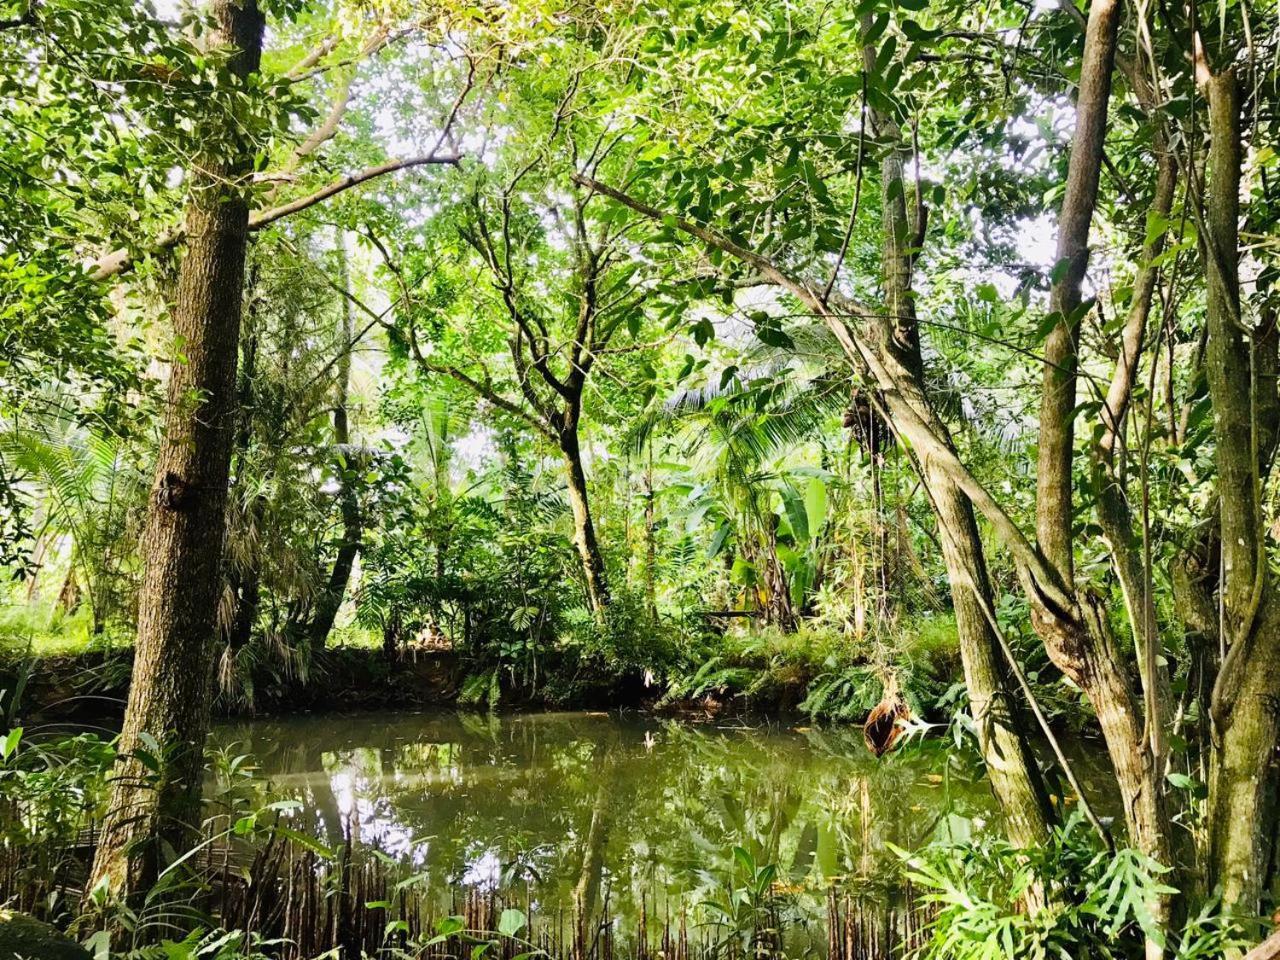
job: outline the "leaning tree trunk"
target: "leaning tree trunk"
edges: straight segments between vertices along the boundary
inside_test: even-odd
[[[203,750],[209,719],[211,661],[216,628],[230,458],[235,421],[235,380],[248,228],[248,203],[235,184],[250,167],[247,149],[237,156],[204,156],[193,166],[191,193],[184,220],[188,249],[181,263],[173,319],[176,340],[183,345],[184,360],[171,365],[165,423],[142,542],[144,573],[139,605],[135,661],[109,807],[86,891],[105,880],[116,894],[133,895],[145,890],[155,877],[163,844],[180,851],[187,847],[198,825]],[[264,21],[253,0],[210,0],[216,27],[208,39],[213,46],[236,49],[230,70],[242,80],[258,69]],[[160,747],[158,755],[141,759],[150,736]],[[225,144],[227,133],[211,130],[211,137]]]
[[[582,462],[576,417],[572,413],[559,433],[559,445],[565,461],[567,488],[574,519],[574,539],[582,564],[589,606],[597,618],[601,617],[610,600],[605,565],[597,539],[589,502],[586,477]]]
[[[362,540],[363,526],[355,475],[359,467],[358,459],[351,447],[348,409],[349,397],[352,342],[354,338],[354,309],[350,299],[343,298],[341,354],[336,365],[336,397],[333,412],[333,428],[335,444],[338,454],[339,482],[338,499],[342,525],[342,535],[328,581],[318,600],[316,612],[310,625],[309,638],[313,648],[324,648],[341,606]],[[345,237],[338,236],[340,282],[344,290],[350,291],[350,279]]]
[[[1204,247],[1208,278],[1206,374],[1213,405],[1222,558],[1221,615],[1226,653],[1213,689],[1210,712],[1213,736],[1209,777],[1207,866],[1209,886],[1220,888],[1224,904],[1249,916],[1258,912],[1275,841],[1277,774],[1276,749],[1280,734],[1280,605],[1268,566],[1262,505],[1263,455],[1274,437],[1275,380],[1259,376],[1265,353],[1275,349],[1274,341],[1260,343],[1257,332],[1245,327],[1241,311],[1239,279],[1239,194],[1242,160],[1239,91],[1230,68],[1207,82],[1211,143]]]
[[[1027,849],[1047,843],[1053,818],[1043,779],[1025,735],[1025,711],[1011,694],[1008,673],[989,617],[994,609],[982,542],[972,505],[949,472],[935,458],[913,457],[937,518],[952,600],[967,691],[991,787],[1004,816],[1007,837],[1014,846]],[[883,274],[886,308],[877,326],[880,348],[904,374],[905,386],[887,397],[889,411],[911,404],[936,417],[924,388],[924,370],[912,278],[915,252],[923,244],[926,214],[918,205],[914,225],[907,213],[902,148],[888,150],[882,162]],[[877,114],[877,132],[899,142],[901,136],[894,123]],[[1045,892],[1034,886],[1028,892],[1028,908],[1035,910],[1044,905]],[[939,421],[940,439],[950,445],[950,435]]]
[[[938,523],[956,621],[960,652],[970,706],[991,787],[1003,815],[1007,838],[1015,847],[1028,848],[1044,845],[1049,840],[1052,815],[1045,786],[1025,732],[1030,729],[1025,709],[1015,700],[987,613],[994,608],[978,527],[969,500],[944,472],[929,468],[924,472]]]

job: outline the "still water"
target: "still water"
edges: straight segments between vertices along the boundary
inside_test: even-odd
[[[460,886],[534,889],[543,909],[572,905],[576,892],[625,915],[639,903],[694,902],[720,895],[735,869],[734,847],[742,847],[758,865],[776,864],[779,885],[818,904],[831,880],[873,885],[895,858],[889,844],[910,850],[937,839],[958,840],[999,828],[992,797],[980,773],[950,741],[920,741],[879,760],[866,751],[859,728],[686,723],[647,716],[574,712],[492,715],[457,713],[306,717],[220,726],[216,738],[254,755],[277,792],[300,800],[332,842],[347,834],[413,864],[425,885],[442,891]]]

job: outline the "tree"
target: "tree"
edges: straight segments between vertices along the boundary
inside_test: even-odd
[[[1155,430],[1149,408],[1131,417],[1139,362],[1156,378],[1160,359],[1142,357],[1160,264],[1160,236],[1168,231],[1173,175],[1164,126],[1186,121],[1157,116],[1141,128],[1140,151],[1157,151],[1143,195],[1152,197],[1135,289],[1122,294],[1129,307],[1110,395],[1091,408],[1101,423],[1094,452],[1102,490],[1093,495],[1137,649],[1132,661],[1116,636],[1092,573],[1077,572],[1076,554],[1091,547],[1071,503],[1079,454],[1072,427],[1079,414],[1073,384],[1092,303],[1080,294],[1101,173],[1113,60],[1125,75],[1129,94],[1148,110],[1158,109],[1146,77],[1165,63],[1148,45],[1117,56],[1118,9],[1102,2],[1093,4],[1085,23],[1075,129],[1059,221],[1059,263],[1051,272],[1040,426],[1036,543],[1027,536],[1016,506],[965,462],[948,429],[920,350],[916,313],[921,294],[910,285],[926,242],[924,184],[903,182],[902,172],[926,129],[918,96],[901,80],[926,59],[897,61],[893,40],[910,39],[916,54],[940,35],[912,20],[895,33],[890,13],[868,15],[857,27],[866,52],[861,77],[840,85],[847,92],[866,84],[861,141],[871,129],[881,162],[880,285],[873,292],[862,278],[823,283],[814,273],[853,260],[862,164],[854,165],[853,211],[843,242],[831,243],[829,187],[817,164],[841,171],[840,137],[804,136],[811,147],[793,147],[783,130],[809,131],[818,118],[839,116],[816,94],[790,127],[795,111],[778,106],[786,81],[733,102],[725,113],[690,114],[735,140],[733,148],[673,135],[660,171],[637,162],[628,191],[584,173],[578,180],[670,230],[679,231],[787,291],[803,311],[823,319],[843,344],[856,376],[872,387],[874,402],[911,451],[939,519],[958,620],[970,594],[992,668],[1017,672],[974,559],[981,559],[980,531],[964,516],[968,501],[985,518],[991,537],[1009,553],[1036,627],[1054,664],[1088,695],[1107,742],[1132,842],[1165,868],[1174,866],[1162,728],[1168,685],[1152,603],[1151,522],[1146,507],[1135,516],[1124,495],[1123,429],[1138,431],[1138,450],[1148,450]],[[1230,85],[1201,63],[1199,80],[1209,93],[1209,176],[1197,171],[1195,155],[1178,158],[1194,202],[1196,183],[1208,181],[1201,217],[1208,312],[1206,367],[1215,417],[1219,520],[1237,530],[1230,577],[1221,585],[1224,610],[1234,609],[1244,632],[1222,642],[1228,653],[1213,700],[1219,732],[1227,731],[1243,676],[1239,663],[1254,657],[1249,695],[1255,707],[1273,691],[1267,603],[1269,576],[1260,565],[1258,483],[1267,466],[1258,453],[1271,448],[1270,417],[1275,405],[1271,312],[1262,302],[1258,324],[1242,324],[1234,301],[1239,171],[1238,105],[1224,107]],[[1209,831],[1202,850],[1210,880],[1245,915],[1257,909],[1271,842],[1259,791],[1274,790],[1273,730],[1250,710],[1241,724],[1235,762],[1225,761],[1226,740],[1202,745],[1211,758]],[[839,70],[820,20],[797,23],[776,24],[780,56],[802,51],[776,70]],[[753,146],[758,123],[792,152]],[[700,44],[700,37],[682,23],[671,29],[674,44]],[[1177,914],[1177,904],[1164,900],[1152,905],[1167,926]],[[893,123],[911,124],[911,146],[894,133]],[[645,185],[665,196],[666,205],[647,201]],[[1136,697],[1128,675],[1135,666],[1143,694]],[[970,671],[971,698],[984,699]],[[724,50],[724,26],[710,31]],[[984,63],[984,57],[960,55],[957,62]],[[661,102],[661,94],[644,91],[645,102]],[[1160,940],[1153,934],[1148,952],[1161,952]],[[730,156],[754,162],[731,168]],[[968,556],[956,551],[958,530]],[[957,512],[945,508],[953,490]],[[725,59],[738,66],[730,43]]]
[[[198,826],[204,740],[209,721],[211,651],[221,582],[220,574],[231,445],[235,424],[235,382],[249,216],[243,181],[252,168],[251,146],[239,131],[216,126],[208,131],[211,147],[192,171],[192,193],[183,222],[188,247],[181,261],[173,315],[174,332],[181,351],[170,373],[164,430],[142,543],[145,568],[139,608],[135,661],[110,808],[99,843],[88,890],[105,883],[112,892],[128,896],[146,888],[159,870],[163,842],[180,851]],[[211,49],[225,53],[229,81],[243,85],[258,70],[265,21],[254,1],[211,0]]]
[[[393,269],[408,307],[392,328],[424,373],[452,377],[498,409],[530,427],[553,446],[562,460],[587,601],[598,618],[610,603],[608,577],[592,511],[582,447],[582,429],[586,391],[596,362],[619,348],[614,342],[623,331],[638,334],[647,288],[633,283],[637,266],[629,260],[624,224],[593,216],[590,194],[573,188],[564,209],[522,204],[517,190],[533,164],[528,165],[490,201],[477,191],[457,211],[456,231],[465,246],[448,254],[461,276],[442,285],[439,276],[407,277],[404,270]],[[424,329],[430,322],[440,329],[439,315],[470,321],[431,344]],[[504,347],[503,366],[495,366],[491,350]],[[436,286],[424,296],[415,289],[426,279]],[[471,310],[479,308],[481,323],[473,326]],[[487,286],[493,296],[475,296]]]
[[[357,485],[361,459],[351,440],[348,411],[351,375],[351,353],[355,340],[354,306],[349,298],[343,297],[340,349],[336,364],[335,391],[332,420],[337,465],[338,485],[337,497],[341,518],[341,537],[327,582],[320,593],[309,629],[309,641],[315,649],[324,647],[343,599],[361,543],[363,520]],[[346,236],[339,236],[337,243],[339,282],[346,293],[350,291],[351,283]]]

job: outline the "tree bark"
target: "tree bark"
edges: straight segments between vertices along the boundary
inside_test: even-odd
[[[198,821],[204,741],[208,729],[212,650],[216,628],[230,456],[235,425],[235,379],[250,208],[236,184],[251,168],[247,147],[236,156],[205,156],[192,169],[192,194],[184,217],[188,248],[180,269],[172,323],[185,357],[171,366],[164,427],[143,539],[144,574],[139,606],[136,654],[108,812],[86,891],[105,881],[115,893],[130,897],[146,890],[156,877],[163,843],[181,852],[192,838]],[[259,68],[264,20],[253,0],[210,0],[216,28],[208,38],[213,47],[236,48],[229,67],[242,80]],[[138,751],[147,749],[149,736],[160,746],[159,755],[144,761]]]
[[[559,445],[565,461],[567,486],[574,522],[574,540],[582,564],[589,607],[597,618],[601,618],[610,601],[605,564],[597,539],[589,501],[586,477],[582,462],[576,415],[571,411],[559,433]]]
[[[645,479],[644,521],[646,558],[645,581],[646,606],[650,619],[656,623],[657,617],[656,584],[656,538],[655,495],[653,475],[653,463],[652,436],[647,442],[647,455]]]
[[[1059,228],[1050,310],[1058,319],[1046,342],[1039,433],[1036,509],[1037,544],[1065,591],[1075,595],[1064,611],[1033,602],[1033,623],[1054,663],[1084,691],[1097,715],[1124,804],[1131,841],[1146,854],[1167,867],[1173,865],[1169,825],[1164,807],[1163,772],[1148,749],[1141,712],[1129,681],[1127,666],[1116,652],[1103,606],[1093,597],[1075,589],[1073,557],[1072,474],[1082,285],[1088,262],[1088,240],[1097,200],[1121,7],[1119,0],[1092,0],[1086,25],[1074,130]],[[1173,901],[1163,896],[1151,907],[1157,919],[1167,924],[1172,915]],[[1147,957],[1160,957],[1164,950],[1155,940],[1147,940]]]
[[[1153,574],[1144,542],[1135,535],[1133,515],[1117,455],[1143,350],[1159,269],[1156,260],[1163,248],[1163,231],[1144,243],[1130,305],[1122,333],[1120,355],[1100,413],[1104,431],[1093,451],[1095,488],[1097,492],[1096,512],[1122,594],[1135,643],[1147,725],[1147,737],[1157,769],[1164,766],[1168,705],[1172,703],[1168,671],[1158,663],[1162,647],[1155,609]],[[1176,182],[1177,165],[1162,136],[1157,138],[1158,168],[1151,213],[1162,218],[1170,213]]]
[[[1075,128],[1070,153],[1067,183],[1060,215],[1055,270],[1060,274],[1051,291],[1050,311],[1059,318],[1046,341],[1039,429],[1036,513],[1036,528],[1040,549],[1066,585],[1073,583],[1072,532],[1072,471],[1080,317],[1081,288],[1088,262],[1088,240],[1097,197],[1120,12],[1120,0],[1094,0],[1090,5],[1079,81]]]
[[[1223,582],[1219,585],[1225,654],[1211,695],[1212,740],[1209,775],[1207,877],[1209,888],[1220,888],[1224,905],[1250,916],[1258,912],[1275,841],[1278,767],[1275,747],[1280,739],[1280,604],[1268,569],[1261,497],[1264,430],[1257,414],[1269,403],[1260,397],[1257,336],[1242,323],[1238,270],[1239,250],[1238,218],[1242,154],[1239,93],[1235,76],[1229,68],[1206,83],[1211,138],[1204,246],[1208,280],[1206,374],[1213,404]]]
[[[981,538],[969,499],[937,459],[915,460],[936,516],[950,586],[966,686],[982,752],[993,791],[1004,815],[1008,840],[1017,847],[1027,848],[1047,843],[1053,818],[1042,777],[1025,735],[1025,713],[1011,693],[998,644],[986,612],[994,608]],[[886,310],[879,327],[879,347],[906,373],[917,392],[912,399],[919,407],[932,409],[924,389],[924,368],[912,280],[913,264],[924,235],[926,212],[918,203],[914,225],[908,215],[903,152],[895,146],[882,162],[883,247],[882,257]],[[1030,890],[1028,905],[1032,910],[1044,905],[1044,890]],[[898,131],[879,117],[876,128],[897,141]],[[908,400],[904,393],[896,393],[889,406]],[[951,438],[939,421],[943,441],[950,445]]]
[[[994,609],[980,536],[970,502],[947,475],[926,469],[924,478],[932,497],[951,590],[961,657],[971,710],[990,783],[1004,818],[1007,838],[1015,847],[1030,848],[1047,844],[1053,819],[1043,779],[1028,744],[1026,710],[1014,699],[984,607]]]

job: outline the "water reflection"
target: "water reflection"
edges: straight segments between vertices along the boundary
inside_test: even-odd
[[[722,891],[734,863],[732,848],[741,844],[759,864],[778,864],[780,884],[817,904],[832,878],[872,884],[893,856],[888,844],[910,849],[938,838],[959,839],[987,827],[995,812],[988,788],[963,755],[950,757],[943,743],[925,743],[877,760],[865,750],[859,730],[691,725],[649,717],[579,713],[495,715],[451,714],[303,718],[222,726],[216,735],[223,743],[243,742],[281,792],[304,802],[332,841],[352,835],[419,866],[429,887],[443,891],[451,885],[526,887],[543,910],[607,902],[622,915],[633,913],[642,896],[655,912],[672,896],[692,903]]]

